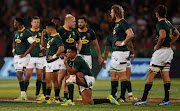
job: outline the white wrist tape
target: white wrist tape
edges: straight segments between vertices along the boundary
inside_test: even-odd
[[[57,58],[56,54],[54,54],[52,58],[54,59]]]
[[[121,46],[124,46],[125,44],[124,40],[121,44]]]
[[[77,53],[78,55],[80,51],[77,51]]]
[[[13,54],[15,51],[15,49],[13,49],[12,52]]]
[[[104,63],[107,63],[107,61],[104,61]]]
[[[30,44],[31,44],[36,41],[35,40],[33,37],[32,37],[30,37],[27,39]]]

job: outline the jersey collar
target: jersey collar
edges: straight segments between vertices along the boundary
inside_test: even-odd
[[[58,33],[54,34],[49,35],[51,36],[55,36],[60,34]]]
[[[117,23],[123,19],[124,18],[120,18],[120,19],[115,21],[115,23]]]
[[[72,29],[67,29],[63,24],[63,28],[68,31],[72,31]]]
[[[77,53],[75,57],[76,58],[70,59],[70,61],[74,61],[77,57]]]
[[[164,20],[166,20],[166,18],[163,18],[159,19],[159,21]]]
[[[79,27],[78,30],[80,32],[87,32],[88,28],[85,28],[85,30],[81,30]]]
[[[29,29],[34,32],[37,31],[41,30],[39,29],[41,28],[38,28],[34,30],[31,28]]]
[[[20,32],[22,32],[25,28],[24,26],[21,30],[17,30]]]

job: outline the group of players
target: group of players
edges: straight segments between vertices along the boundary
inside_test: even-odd
[[[21,91],[21,96],[14,100],[27,100],[26,92],[28,88],[30,78],[35,67],[36,69],[37,80],[36,83],[36,98],[39,102],[37,103],[60,103],[60,99],[59,95],[63,80],[64,78],[64,97],[63,101],[66,103],[60,105],[76,105],[73,101],[74,87],[74,83],[78,84],[79,92],[82,98],[83,104],[94,104],[109,103],[119,105],[119,102],[125,102],[125,93],[127,88],[129,99],[134,100],[137,99],[133,96],[130,79],[131,71],[130,57],[133,62],[135,54],[133,45],[131,41],[135,35],[124,18],[124,9],[119,5],[113,5],[111,8],[111,16],[113,21],[115,21],[115,25],[113,31],[112,36],[107,37],[104,55],[104,62],[101,56],[100,50],[95,32],[91,29],[87,27],[87,19],[84,17],[78,17],[78,29],[75,29],[76,20],[75,17],[70,14],[65,15],[64,25],[60,27],[60,18],[55,17],[46,25],[46,29],[43,30],[39,28],[40,24],[40,18],[37,16],[33,17],[31,21],[31,29],[26,29],[23,25],[23,18],[16,18],[14,21],[14,27],[18,29],[14,34],[13,46],[14,62],[14,67],[15,67]],[[143,98],[132,104],[137,105],[147,104],[147,97],[152,85],[154,76],[160,71],[164,82],[165,94],[165,99],[158,105],[170,105],[169,99],[170,81],[169,73],[170,69],[170,64],[173,57],[173,52],[169,45],[173,44],[178,39],[179,33],[166,18],[167,11],[165,6],[159,5],[156,10],[156,16],[158,20],[156,27],[156,41],[154,47],[154,51],[147,76]],[[92,42],[93,43],[98,56],[99,65],[103,63],[103,68],[106,68],[107,57],[110,47],[112,48],[111,66],[110,70],[111,82],[111,94],[105,99],[92,99],[92,90],[95,80],[93,73],[91,71],[92,67],[91,52],[90,47]],[[119,77],[121,81],[121,96],[116,99]],[[53,100],[50,99],[50,96],[53,82],[55,96]],[[41,84],[43,90],[43,94],[40,94]],[[25,81],[23,77],[24,71],[26,71]]]

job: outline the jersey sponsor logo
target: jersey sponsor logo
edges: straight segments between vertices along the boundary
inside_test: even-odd
[[[73,43],[74,41],[74,39],[73,38],[70,38],[66,39],[66,42],[69,43]]]
[[[82,41],[82,44],[85,44],[89,43],[89,40],[85,39],[80,40]]]
[[[19,39],[15,39],[16,44],[17,43],[21,43],[22,41]]]

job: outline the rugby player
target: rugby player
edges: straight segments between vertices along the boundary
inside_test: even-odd
[[[107,99],[93,99],[92,101],[92,89],[95,82],[94,74],[92,73],[88,64],[81,56],[78,56],[77,52],[77,48],[74,46],[69,46],[67,49],[67,54],[66,52],[67,57],[64,57],[64,63],[66,67],[68,74],[70,74],[69,78],[66,81],[67,84],[72,83],[77,83],[80,87],[80,89],[82,97],[83,104],[88,105],[105,103],[109,103],[119,105],[119,104],[112,95],[109,95]],[[68,100],[65,104],[61,104],[64,105],[68,106],[70,105],[74,105],[72,101],[70,100]]]
[[[17,77],[18,78],[21,91],[21,96],[14,100],[27,100],[26,93],[25,83],[24,78],[24,70],[27,66],[30,60],[30,54],[29,54],[36,46],[37,45],[35,40],[32,35],[30,31],[28,30],[23,26],[24,22],[22,18],[15,18],[14,22],[14,26],[17,30],[16,32],[15,30],[13,44],[12,50],[13,48],[12,52],[14,56],[14,66],[16,71]]]
[[[130,56],[132,61],[130,62],[129,58],[127,62],[126,74],[128,82],[127,85],[128,83],[127,87],[129,99],[131,100],[138,99],[134,97],[132,91],[131,83],[130,79],[131,71],[131,63],[133,60],[134,60],[135,55],[134,48],[132,42],[129,42],[127,45],[130,50],[131,54]],[[104,55],[104,59],[103,68],[106,69],[106,63],[110,47],[112,47],[113,39],[113,34],[111,34],[107,36],[105,46]],[[115,99],[117,96],[117,91],[118,85],[119,77],[117,77],[118,79],[111,79],[111,94]],[[111,70],[110,73],[111,75]]]
[[[62,42],[62,40],[59,34],[57,33],[55,25],[53,22],[50,22],[46,27],[46,29],[42,31],[41,43],[42,47],[47,47],[46,56],[47,63],[46,64],[46,95],[45,100],[43,100],[37,103],[61,103],[60,102],[59,94],[60,90],[58,83],[58,72],[61,66],[60,61],[61,61],[59,57],[63,52],[64,50],[64,46]],[[55,97],[51,102],[50,97],[50,96],[52,85],[51,81],[53,82],[54,86]],[[48,39],[47,44],[44,38],[44,36],[46,33],[50,35],[50,37],[48,37]]]
[[[147,74],[146,82],[143,95],[141,99],[134,103],[132,104],[137,105],[146,105],[147,103],[147,97],[150,90],[152,86],[155,75],[159,72],[160,72],[163,79],[164,85],[165,96],[163,100],[159,105],[170,105],[169,96],[170,91],[170,87],[171,83],[169,74],[172,58],[173,60],[173,51],[171,48],[171,44],[173,44],[179,37],[179,33],[177,29],[166,19],[167,9],[164,5],[159,5],[156,9],[156,18],[158,19],[158,23],[156,25],[156,40],[153,48],[154,50],[151,60],[148,73]]]
[[[121,95],[119,99],[117,100],[120,102],[125,102],[125,94],[128,82],[126,73],[127,63],[127,58],[128,58],[130,53],[129,49],[126,44],[127,44],[133,39],[134,35],[133,31],[132,30],[129,26],[127,22],[124,18],[124,12],[123,8],[119,5],[113,5],[111,8],[111,14],[112,20],[115,20],[115,26],[113,32],[113,44],[112,42],[113,51],[111,59],[111,69],[110,67],[111,74],[110,72],[111,78],[112,80],[116,80],[117,81],[120,76],[121,82]],[[118,82],[114,82],[113,89],[115,94],[116,87],[118,86]]]
[[[82,45],[81,38],[80,40],[79,33],[74,29],[75,27],[76,21],[75,17],[70,14],[67,14],[65,17],[65,19],[63,27],[59,28],[58,31],[58,32],[62,38],[62,39],[64,46],[65,49],[62,55],[61,56],[63,59],[63,55],[64,56],[69,45],[76,45],[76,43],[78,44],[77,47],[78,53],[80,52]],[[66,67],[65,66],[62,60],[62,65],[59,72],[58,73],[58,82],[61,89],[61,87],[63,78],[67,75]],[[73,102],[74,84],[69,84],[68,87],[68,89],[64,88],[64,100],[62,101],[66,101],[68,97],[67,98],[68,94],[68,90],[69,92],[69,97]]]
[[[103,60],[101,56],[101,54],[97,38],[96,39],[96,35],[95,33],[92,29],[88,28],[87,27],[87,19],[84,17],[79,17],[78,20],[78,32],[79,32],[82,43],[82,48],[79,54],[79,56],[81,56],[88,64],[90,68],[91,69],[92,69],[92,65],[91,50],[91,40],[93,44],[98,56],[98,60],[99,64],[102,64]],[[81,96],[79,98],[78,100],[81,100],[82,99]],[[82,95],[81,94],[79,90],[80,95]]]
[[[40,18],[38,16],[34,16],[33,18],[32,16],[31,22],[31,26],[32,26],[29,30],[33,36],[36,41],[37,45],[32,51],[33,52],[30,52],[31,57],[27,67],[26,70],[25,80],[25,84],[26,92],[29,84],[29,81],[32,75],[33,69],[36,68],[36,74],[37,78],[36,83],[36,100],[41,100],[41,98],[46,98],[45,97],[43,93],[42,97],[41,97],[40,93],[39,95],[42,81],[43,68],[44,60],[43,55],[40,48],[40,41],[41,37],[42,29],[39,28],[40,22]]]

